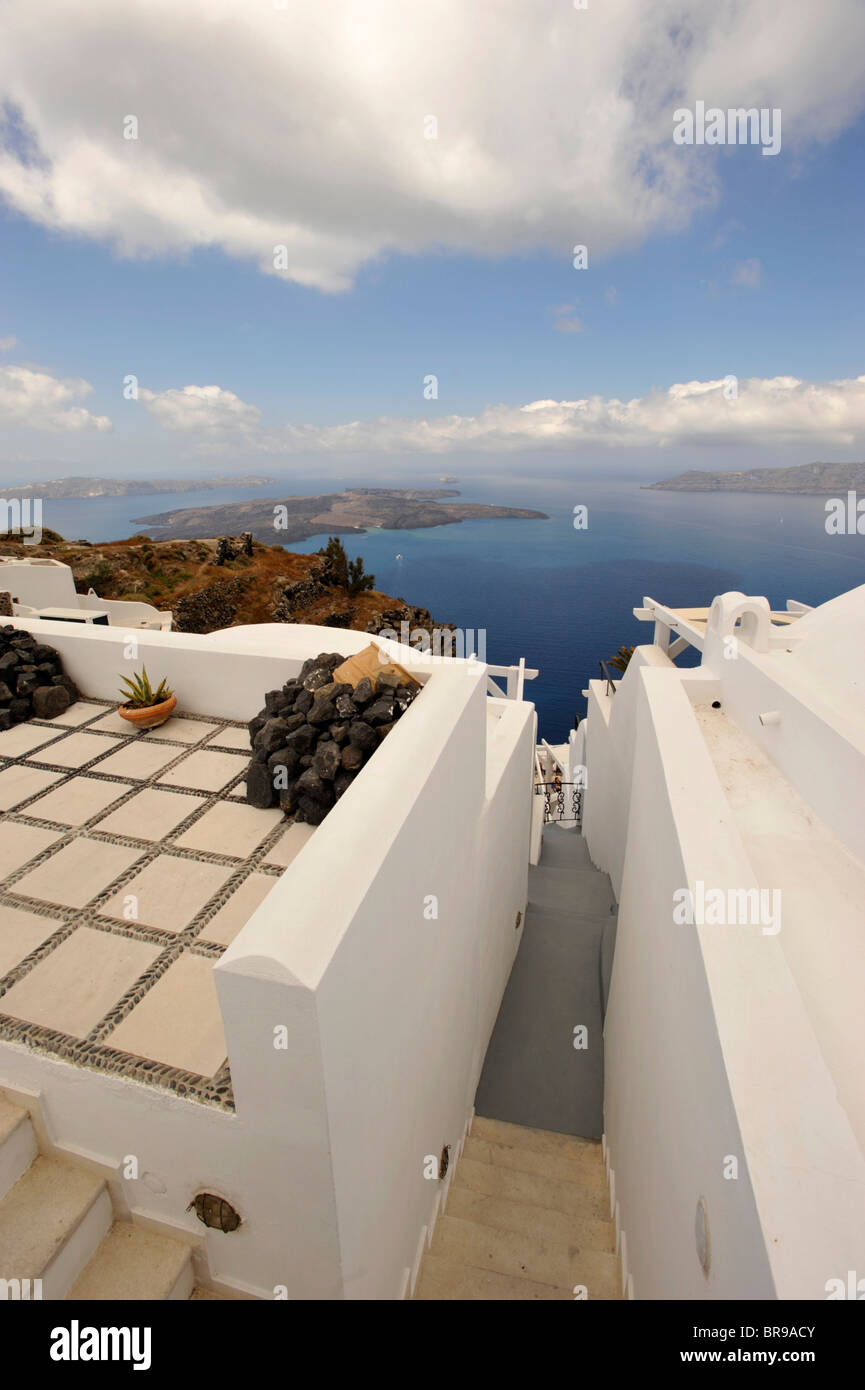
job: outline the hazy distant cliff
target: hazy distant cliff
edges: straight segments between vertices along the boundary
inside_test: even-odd
[[[762,468],[743,471],[714,472],[701,470],[690,470],[674,478],[646,485],[651,490],[750,492],[760,492],[811,495],[825,495],[865,488],[865,463],[815,463],[783,468]]]
[[[83,476],[76,476],[18,485],[0,485],[0,492],[7,498],[36,498],[50,500],[64,500],[210,491],[224,489],[261,487],[272,484],[275,479],[257,475],[178,480],[129,478],[123,479]]]

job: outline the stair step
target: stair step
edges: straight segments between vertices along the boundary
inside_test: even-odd
[[[613,1224],[608,1220],[592,1220],[498,1196],[490,1196],[456,1184],[450,1191],[447,1203],[447,1215],[457,1217],[502,1230],[508,1230],[543,1239],[610,1254],[615,1252],[615,1234]]]
[[[615,1255],[581,1247],[575,1243],[554,1241],[513,1231],[485,1226],[477,1222],[446,1214],[437,1222],[431,1249],[432,1253],[468,1265],[521,1279],[549,1285],[568,1292],[572,1297],[574,1286],[586,1286],[589,1299],[618,1299],[620,1295],[618,1266]]]
[[[596,1141],[565,1134],[538,1129],[509,1122],[475,1115],[472,1122],[471,1134],[478,1139],[511,1147],[521,1147],[548,1154],[564,1154],[579,1161],[598,1159],[603,1162],[600,1144]]]
[[[458,1260],[426,1252],[413,1299],[420,1301],[445,1300],[461,1300],[564,1301],[573,1298],[568,1291],[544,1284],[466,1265]]]
[[[24,1174],[37,1154],[38,1150],[32,1125],[27,1111],[9,1101],[0,1093],[0,1200],[4,1197]]]
[[[115,1222],[72,1288],[68,1298],[88,1301],[111,1300],[188,1300],[193,1290],[193,1278],[190,1247],[182,1243],[125,1222]]]
[[[37,1155],[26,1172],[0,1202],[0,1267],[5,1278],[41,1278],[43,1282],[42,1296],[46,1299],[65,1298],[77,1275],[94,1253],[112,1221],[111,1201],[104,1181],[90,1172],[59,1160]]]
[[[580,1158],[564,1153],[547,1153],[526,1147],[492,1143],[469,1134],[464,1147],[464,1157],[496,1166],[540,1175],[598,1190],[606,1190],[606,1175],[599,1147],[596,1154],[589,1145],[588,1152]]]
[[[609,1198],[604,1187],[583,1187],[572,1181],[564,1181],[533,1172],[525,1172],[471,1159],[464,1152],[456,1169],[452,1191],[463,1187],[491,1197],[499,1197],[568,1215],[578,1219],[605,1221],[609,1218]]]
[[[230,1301],[227,1296],[213,1291],[203,1286],[195,1285],[188,1298],[192,1301]]]

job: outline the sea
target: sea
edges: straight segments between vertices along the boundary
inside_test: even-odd
[[[548,520],[505,519],[462,522],[431,529],[368,532],[342,538],[350,558],[361,555],[379,590],[430,610],[435,620],[484,636],[472,645],[492,664],[509,665],[522,658],[540,674],[525,689],[538,710],[540,734],[551,742],[562,742],[586,707],[583,690],[620,646],[651,641],[652,627],[632,617],[646,596],[672,606],[705,607],[717,593],[732,590],[767,597],[773,608],[784,608],[789,597],[814,606],[865,581],[865,536],[827,534],[825,498],[763,494],[683,493],[648,490],[635,480],[511,476],[500,471],[495,475],[429,485],[458,489],[461,500],[543,510]],[[274,487],[70,501],[45,501],[42,522],[71,540],[112,541],[148,528],[135,518],[171,509],[334,491],[359,484],[358,480],[291,476]],[[327,540],[325,535],[285,547],[302,554],[317,550]],[[363,478],[367,486],[400,486],[399,480]]]

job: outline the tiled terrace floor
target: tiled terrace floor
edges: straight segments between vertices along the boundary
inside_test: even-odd
[[[135,734],[110,705],[83,699],[54,721],[31,721],[0,734],[0,1037],[224,1106],[233,1105],[220,1012],[212,972],[213,965],[309,837],[311,827],[290,824],[279,810],[259,811],[243,801],[249,739],[245,725],[195,716],[176,717],[155,730]]]

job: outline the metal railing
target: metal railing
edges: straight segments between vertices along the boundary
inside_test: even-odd
[[[534,788],[535,794],[544,796],[544,823],[560,822],[580,828],[582,820],[582,812],[584,785],[557,780],[553,782],[536,782]]]
[[[614,695],[616,688],[614,683],[614,679],[610,674],[610,669],[607,663],[603,661],[599,661],[599,666],[601,670],[602,674],[606,681],[606,695]]]

